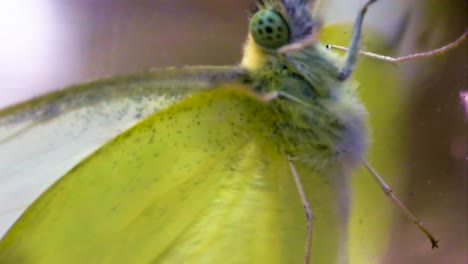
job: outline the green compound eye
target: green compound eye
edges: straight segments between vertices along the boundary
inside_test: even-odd
[[[288,42],[290,35],[289,29],[287,24],[281,15],[276,12],[272,10],[263,10],[256,13],[250,20],[249,30],[256,43],[264,47],[269,48],[278,48],[284,45]]]

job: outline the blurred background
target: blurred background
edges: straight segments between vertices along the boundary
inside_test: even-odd
[[[64,86],[120,73],[134,72],[157,67],[191,65],[214,65],[235,64],[239,62],[247,29],[247,19],[255,1],[240,0],[230,1],[204,0],[82,0],[72,1],[50,0],[17,0],[0,2],[0,108]],[[400,89],[408,105],[404,121],[404,131],[398,131],[406,141],[404,158],[405,176],[405,187],[395,192],[441,241],[441,249],[430,251],[428,243],[416,227],[397,212],[391,232],[390,246],[385,254],[384,263],[468,263],[468,183],[467,158],[468,119],[461,103],[460,92],[468,90],[468,48],[466,41],[461,47],[440,57],[394,66],[405,85],[394,89]],[[439,1],[435,0],[381,0],[369,10],[364,24],[381,34],[390,43],[399,43],[394,55],[426,50],[440,46],[457,38],[468,26],[468,4],[466,0]],[[364,0],[322,0],[319,13],[326,23],[352,22]],[[363,48],[371,44],[364,42]]]

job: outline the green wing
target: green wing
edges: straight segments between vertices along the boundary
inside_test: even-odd
[[[36,201],[13,227],[0,243],[0,263],[301,263],[303,258],[306,227],[304,211],[285,156],[281,152],[274,124],[274,115],[267,104],[263,104],[242,88],[224,87],[195,95],[149,117],[111,141],[71,170]],[[298,167],[315,214],[312,258],[315,263],[335,263],[340,244],[339,227],[339,213],[336,209],[336,192],[326,177],[314,174],[299,163]]]
[[[213,87],[217,82],[236,81],[244,72],[236,67],[191,67],[187,68],[160,70],[112,78],[75,86],[16,105],[0,111],[0,237],[25,209],[34,200],[55,181],[75,165],[109,140],[150,114],[165,108],[195,92]]]

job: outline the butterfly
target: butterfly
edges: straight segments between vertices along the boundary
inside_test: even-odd
[[[81,85],[40,98],[33,102],[2,111],[3,130],[2,145],[5,154],[15,150],[14,140],[21,140],[22,144],[35,145],[38,139],[59,135],[64,123],[74,128],[65,141],[56,140],[37,146],[36,154],[57,149],[75,139],[77,148],[89,151],[57,152],[57,159],[65,162],[47,170],[62,170],[86,156],[115,133],[144,116],[144,120],[106,144],[71,170],[28,209],[3,240],[0,248],[5,260],[59,262],[66,260],[81,260],[84,255],[91,261],[147,262],[152,261],[168,262],[199,261],[208,263],[227,260],[235,263],[307,262],[311,255],[316,263],[331,263],[344,258],[348,210],[347,177],[362,159],[366,145],[365,111],[356,96],[354,85],[347,80],[353,69],[359,45],[360,29],[365,8],[361,12],[349,54],[343,62],[338,56],[316,41],[316,25],[311,16],[308,1],[261,1],[251,20],[250,35],[241,67],[201,67],[162,70],[120,77]],[[121,127],[112,128],[105,122],[110,117],[123,120]],[[87,133],[96,134],[91,142],[78,142]],[[84,127],[71,121],[76,118],[89,120]],[[104,127],[102,131],[87,132],[87,127]],[[26,244],[16,244],[23,236],[28,238]],[[14,174],[19,169],[11,166],[9,173]],[[309,216],[304,221],[302,205]],[[94,110],[82,107],[84,102]],[[70,245],[84,245],[78,249]]]

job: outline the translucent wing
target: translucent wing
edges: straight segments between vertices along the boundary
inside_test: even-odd
[[[0,111],[0,237],[34,199],[73,166],[86,157],[100,146],[151,113],[156,112],[197,91],[210,88],[217,82],[235,81],[243,72],[237,67],[192,67],[194,68],[168,69],[112,78],[68,88]]]
[[[111,141],[74,168],[36,201],[13,227],[0,243],[0,263],[40,263],[182,263],[302,263],[306,230],[304,211],[285,156],[281,151],[274,124],[274,115],[267,104],[262,103],[241,88],[224,87],[195,95],[149,117]],[[328,178],[312,173],[305,165],[298,166],[315,213],[312,257],[316,263],[335,263],[340,243],[339,212],[335,211],[337,199],[335,189]]]

